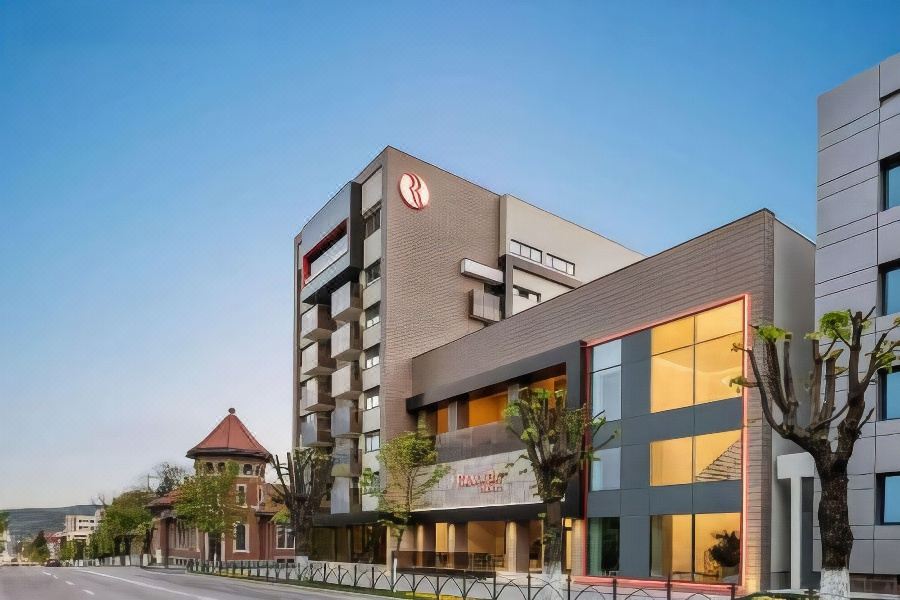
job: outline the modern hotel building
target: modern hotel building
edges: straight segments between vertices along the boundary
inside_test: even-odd
[[[797,452],[765,426],[755,391],[737,391],[728,381],[745,371],[742,354],[730,349],[748,337],[748,323],[775,322],[799,332],[813,326],[813,244],[762,210],[649,258],[513,197],[494,193],[395,149],[387,148],[315,214],[295,239],[296,283],[294,438],[296,445],[331,447],[335,460],[330,514],[321,516],[315,542],[322,558],[350,561],[384,553],[384,544],[370,538],[377,515],[374,500],[359,493],[358,477],[365,466],[377,471],[379,442],[421,425],[434,433],[439,459],[451,469],[415,515],[398,558],[408,563],[525,571],[540,564],[540,507],[528,468],[507,468],[521,453],[521,443],[507,431],[502,416],[509,397],[525,386],[565,389],[570,406],[586,403],[609,420],[600,438],[617,433],[566,496],[566,566],[576,576],[668,577],[699,582],[739,582],[744,590],[786,585],[790,568],[787,483],[777,481],[773,466],[778,455]],[[808,370],[798,355],[797,369]]]

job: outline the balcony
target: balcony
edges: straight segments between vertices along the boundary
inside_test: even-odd
[[[375,408],[363,411],[362,414],[362,432],[368,432],[378,430],[380,429],[380,407],[375,407]]]
[[[343,322],[349,322],[357,319],[362,312],[362,301],[360,289],[360,285],[355,282],[348,282],[332,293],[331,298],[331,315],[332,319]]]
[[[380,385],[380,374],[381,372],[380,365],[377,365],[362,371],[362,387],[363,391],[371,389]]]
[[[362,470],[362,452],[358,450],[354,449],[335,448],[333,455],[332,477],[360,477]]]
[[[523,449],[523,444],[519,438],[508,429],[505,420],[473,427],[437,434],[435,442],[439,462],[448,462],[516,451]]]
[[[314,412],[329,411],[333,409],[335,405],[335,401],[331,395],[330,386],[330,379],[327,377],[312,377],[301,385],[301,404],[304,410]]]
[[[363,244],[364,258],[364,266],[368,267],[382,257],[382,240],[381,231],[376,231],[365,239]]]
[[[366,286],[362,292],[362,304],[364,309],[368,308],[381,300],[381,281],[377,280]]]
[[[303,349],[301,357],[301,373],[304,375],[316,376],[321,375],[327,375],[333,372],[336,366],[335,359],[331,357],[328,342],[317,342]]]
[[[360,378],[360,370],[358,362],[352,362],[335,371],[331,376],[331,390],[332,396],[336,398],[357,399],[362,390]]]
[[[331,336],[331,357],[337,359],[348,361],[355,361],[359,356],[362,349],[361,344],[361,340],[360,327],[358,322],[348,322],[337,329]]]
[[[306,416],[301,423],[301,436],[304,447],[325,447],[332,446],[334,443],[330,434],[330,416],[325,414],[315,413]]]
[[[331,428],[332,436],[336,438],[357,438],[361,433],[361,425],[359,411],[355,404],[337,406],[331,414]]]
[[[335,324],[330,315],[330,311],[329,307],[323,304],[318,304],[313,306],[301,315],[300,334],[301,340],[306,341],[316,341],[327,339],[335,329]]]
[[[501,319],[500,308],[500,297],[480,290],[471,290],[469,293],[469,317],[487,323],[497,322]]]
[[[362,348],[367,349],[380,343],[381,339],[381,326],[380,322],[366,328],[362,332]]]

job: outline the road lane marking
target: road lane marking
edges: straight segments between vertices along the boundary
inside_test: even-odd
[[[91,591],[86,589],[83,589],[83,593],[84,592],[87,594],[92,596],[95,595],[94,592]]]
[[[104,573],[88,570],[79,569],[80,572],[86,573],[115,580],[150,589],[167,592],[176,595],[185,597],[194,598],[197,600],[217,600],[214,598],[208,597],[172,589],[164,587],[126,579],[121,577],[111,575]]]
[[[48,572],[44,571],[42,571],[43,574],[48,576],[52,576],[52,574]]]
[[[67,580],[64,582],[68,585],[72,586],[75,584],[72,582]]]
[[[51,576],[55,579],[58,579],[58,576],[54,574],[54,575]]]

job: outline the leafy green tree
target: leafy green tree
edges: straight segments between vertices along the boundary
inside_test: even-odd
[[[50,551],[43,530],[40,530],[33,540],[26,545],[26,556],[31,562],[42,563],[50,557]]]
[[[282,464],[276,454],[273,458],[273,464],[279,483],[274,487],[273,494],[275,501],[284,504],[285,510],[276,514],[276,521],[284,524],[289,523],[294,533],[295,553],[304,563],[308,558],[311,548],[313,521],[313,516],[321,510],[321,506],[331,487],[333,479],[331,475],[332,459],[330,455],[320,448],[293,449],[286,457],[286,462]]]
[[[153,522],[152,516],[146,505],[157,496],[149,490],[137,489],[125,492],[114,498],[112,502],[105,508],[103,518],[92,537],[96,536],[100,542],[108,546],[112,543],[111,553],[116,555],[132,553],[134,542],[139,541],[141,553],[149,553]]]
[[[389,530],[395,542],[395,550],[399,550],[402,539],[411,519],[412,511],[421,507],[424,496],[437,485],[441,478],[449,472],[449,466],[437,464],[437,454],[432,437],[422,428],[414,432],[406,432],[382,444],[378,456],[382,471],[385,475],[384,480],[369,468],[365,469],[360,480],[360,485],[365,493],[378,499],[378,510],[386,517],[381,521]]]
[[[156,496],[161,497],[177,489],[184,481],[188,474],[187,470],[179,465],[168,462],[161,462],[154,468],[152,477],[159,481],[155,490]]]
[[[888,341],[889,335],[900,326],[900,318],[896,319],[888,330],[877,336],[870,352],[863,352],[863,335],[870,327],[874,309],[867,314],[847,310],[830,312],[821,317],[818,330],[805,336],[812,342],[813,370],[808,379],[805,397],[801,399],[807,406],[801,416],[801,401],[794,384],[791,362],[792,334],[773,325],[753,326],[762,343],[761,348],[736,345],[734,350],[746,352],[755,380],[738,378],[734,381],[745,386],[758,388],[765,418],[775,432],[796,444],[812,456],[822,489],[818,512],[822,552],[820,597],[828,600],[849,597],[849,562],[853,541],[848,509],[848,464],[863,427],[872,417],[874,409],[866,410],[865,393],[880,371],[888,369],[897,361],[900,341]],[[846,387],[841,393],[845,401],[838,401],[838,387]],[[846,377],[846,386],[837,384],[840,377]]]
[[[3,551],[5,546],[4,535],[8,529],[9,519],[9,513],[0,511],[0,552]]]
[[[198,460],[195,466],[195,474],[185,479],[183,483],[178,489],[178,495],[174,503],[174,509],[177,517],[186,521],[209,535],[212,544],[218,545],[226,534],[232,533],[236,524],[246,518],[248,509],[240,504],[236,492],[235,480],[239,472],[238,464],[230,460],[220,472],[212,472],[204,468]]]
[[[562,502],[569,483],[589,461],[594,450],[593,435],[606,421],[603,417],[591,420],[588,407],[569,408],[566,402],[566,391],[562,389],[552,393],[543,388],[527,388],[521,390],[518,396],[508,404],[505,413],[508,428],[516,434],[525,445],[525,452],[521,457],[529,462],[535,477],[535,491],[546,507],[543,515],[544,571],[552,580],[561,575],[562,541]]]

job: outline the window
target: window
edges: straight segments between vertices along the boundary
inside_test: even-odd
[[[376,303],[365,310],[364,324],[364,328],[368,328],[374,326],[380,322],[380,303]]]
[[[244,464],[243,467],[243,475],[248,476],[252,475],[253,473],[253,466],[250,464]]]
[[[655,327],[651,331],[651,412],[658,412],[736,397],[740,395],[740,389],[730,383],[732,379],[741,375],[743,364],[743,355],[732,350],[734,344],[743,342],[743,301],[738,301]]]
[[[449,430],[449,407],[447,403],[443,403],[438,408],[436,412],[437,413],[436,420],[436,434],[447,433]]]
[[[741,430],[730,431],[680,438],[653,441],[650,445],[650,486],[659,486],[741,479]]]
[[[294,549],[295,545],[295,540],[293,531],[289,526],[278,524],[275,529],[276,541],[276,549]]]
[[[381,223],[381,209],[379,205],[367,215],[364,218],[364,238],[368,237],[380,229]]]
[[[381,265],[380,261],[374,263],[365,269],[365,283],[367,286],[378,280],[381,276]]]
[[[881,486],[881,520],[882,524],[900,524],[900,474],[896,474],[885,475],[882,479]]]
[[[604,517],[602,518],[592,518],[588,520],[588,574],[597,576],[612,575],[617,575],[619,570],[619,548],[620,530],[619,517]]]
[[[242,484],[238,484],[236,487],[236,501],[239,506],[246,506],[247,493],[247,489],[246,485]]]
[[[883,206],[885,210],[893,207],[900,206],[900,159],[895,159],[884,164],[882,172],[883,184],[883,195],[884,199]]]
[[[614,490],[619,489],[620,485],[621,448],[609,448],[595,451],[591,467],[591,491],[610,490]]]
[[[468,421],[467,426],[472,427],[492,423],[499,422],[504,420],[504,412],[507,406],[508,398],[508,392],[504,390],[501,392],[482,397],[469,398],[467,407]]]
[[[366,350],[364,354],[364,368],[367,369],[375,366],[379,364],[380,360],[380,344]]]
[[[246,524],[242,523],[236,523],[234,530],[234,552],[244,552],[248,551],[246,529]]]
[[[896,368],[891,371],[881,375],[881,387],[882,419],[895,419],[900,418],[900,368]]]
[[[738,575],[740,566],[740,513],[713,513],[703,514],[655,515],[651,517],[651,576],[687,580],[710,582],[732,580]]]
[[[555,256],[548,253],[546,256],[545,264],[553,269],[567,274],[574,277],[575,271],[575,265],[571,262]]]
[[[376,431],[374,432],[365,434],[364,439],[364,444],[365,452],[372,452],[380,450],[380,431]]]
[[[380,387],[375,388],[365,392],[365,399],[364,404],[365,410],[370,410],[376,408],[380,405]]]
[[[882,311],[884,315],[900,313],[900,264],[896,263],[886,268],[882,273]]]
[[[528,259],[539,263],[542,262],[542,251],[517,241],[511,239],[510,244],[510,253],[521,256]]]
[[[595,417],[602,414],[608,421],[620,420],[621,416],[621,347],[621,340],[616,340],[593,347],[592,352],[592,362],[591,395],[592,409]]]
[[[539,293],[529,290],[520,286],[513,285],[513,295],[524,298],[537,303],[541,302],[541,297]]]
[[[303,261],[305,282],[315,277],[348,251],[348,238],[346,232],[346,222],[340,225],[323,238],[321,242],[304,256]]]

